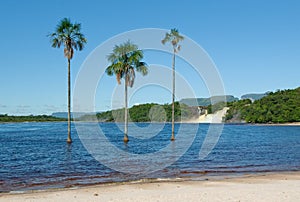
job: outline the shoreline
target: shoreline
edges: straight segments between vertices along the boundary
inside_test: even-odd
[[[271,171],[258,171],[236,172],[231,172],[227,173],[219,172],[212,172],[209,174],[206,172],[192,172],[197,174],[202,173],[199,175],[195,175],[177,176],[171,177],[147,178],[132,179],[116,181],[105,181],[101,182],[97,181],[87,183],[63,184],[50,184],[44,183],[37,186],[28,186],[17,189],[9,190],[0,190],[0,197],[2,193],[3,194],[22,194],[40,192],[45,192],[59,190],[79,189],[97,186],[112,186],[132,184],[141,184],[156,183],[167,182],[165,183],[192,181],[200,181],[198,182],[207,181],[220,181],[228,179],[233,179],[247,177],[251,176],[254,177],[259,176],[263,176],[277,174],[286,174],[298,173],[300,177],[300,170],[287,171],[281,170],[275,171],[269,170]]]
[[[255,201],[295,201],[300,198],[300,171],[291,171],[289,172],[278,172],[249,174],[238,176],[225,176],[221,178],[213,178],[199,181],[187,178],[185,179],[162,179],[161,181],[141,180],[129,182],[93,185],[80,187],[63,188],[42,190],[28,191],[24,193],[19,192],[5,193],[0,193],[0,201],[46,201],[115,201],[144,201],[144,202],[157,200],[158,201],[198,201],[202,199],[201,201]]]
[[[288,123],[268,123],[256,124],[254,125],[269,126],[300,126],[300,122],[290,122]]]
[[[249,125],[268,126],[300,126],[300,122],[296,122],[278,123],[255,123],[235,122],[223,122],[217,121],[213,122],[203,121],[199,121],[196,119],[190,119],[192,120],[176,121],[174,122],[177,124],[182,124],[180,123],[191,124],[211,124],[238,125]],[[1,122],[0,120],[0,124],[9,124],[28,123],[57,123],[68,122],[66,121],[30,121],[10,122]],[[121,124],[124,122],[114,122],[92,121],[76,121],[72,120],[71,123],[75,122],[82,123],[116,123]],[[142,123],[153,124],[172,123],[170,122],[128,122],[131,123]]]

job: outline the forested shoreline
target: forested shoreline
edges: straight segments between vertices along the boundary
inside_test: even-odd
[[[229,108],[224,118],[224,123],[263,123],[261,124],[270,123],[283,123],[300,122],[300,87],[295,89],[281,90],[274,92],[268,92],[267,95],[253,102],[249,99],[244,99],[227,103],[221,102],[204,107],[207,111],[208,114],[214,113],[219,110],[223,109],[225,107]],[[135,105],[129,109],[129,122],[170,122],[171,118],[172,108],[171,104],[166,104],[149,103],[145,104]],[[0,122],[40,122],[63,121],[67,121],[67,119],[53,116],[45,115],[13,116],[5,114],[0,114]],[[175,122],[182,122],[197,118],[201,113],[197,106],[189,106],[183,103],[175,102]],[[96,113],[97,120],[100,122],[124,122],[124,108],[122,109],[111,110],[104,112]],[[94,120],[95,117],[91,115],[85,115],[75,119],[78,121],[89,121]]]

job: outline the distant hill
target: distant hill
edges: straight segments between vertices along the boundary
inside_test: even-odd
[[[268,95],[268,93],[264,93],[260,94],[250,93],[252,94],[246,94],[241,96],[241,98],[242,100],[249,99],[253,102],[256,100],[258,100]]]
[[[133,106],[129,110],[129,122],[170,122],[171,120],[172,108],[172,104],[166,104],[162,105],[154,103],[149,103],[143,104]],[[199,114],[198,107],[191,107],[184,104],[180,104],[177,102],[175,102],[175,121],[179,121],[188,120],[192,118],[198,118]],[[124,108],[122,109],[111,110],[105,112],[97,113],[97,118],[99,122],[124,122]],[[84,121],[89,121],[94,120],[94,116],[86,115],[79,118],[79,120]]]
[[[51,116],[59,118],[68,118],[68,113],[66,112],[55,112],[54,114],[53,112]]]
[[[226,102],[231,102],[239,100],[239,99],[231,95],[226,95],[224,96],[213,96],[209,98],[186,98],[179,101],[181,103],[185,104],[189,106],[207,106],[216,104],[221,102],[225,102],[223,101],[226,100]]]
[[[20,116],[13,116],[5,114],[0,114],[0,122],[47,122],[66,121],[66,119],[62,118],[55,117],[46,115],[38,115]]]
[[[270,92],[262,98],[251,103],[249,99],[245,100],[241,100],[236,102],[230,103],[229,102],[227,106],[231,108],[228,110],[225,118],[227,122],[237,122],[258,123],[281,123],[296,122],[300,122],[300,87],[295,89],[289,90],[279,90],[275,92]]]
[[[67,119],[68,117],[68,113],[66,112],[55,112],[54,114],[53,112],[51,116],[59,118],[63,118]],[[92,113],[78,112],[71,112],[71,118],[77,118],[87,115],[91,114]]]

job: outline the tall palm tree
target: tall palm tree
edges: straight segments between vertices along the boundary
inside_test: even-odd
[[[106,68],[106,72],[109,76],[116,75],[116,77],[118,84],[121,84],[121,79],[124,78],[125,90],[125,108],[124,119],[125,123],[124,130],[124,142],[126,143],[129,141],[128,136],[128,100],[127,102],[128,86],[132,87],[134,83],[135,77],[135,71],[142,73],[143,76],[148,73],[148,69],[146,63],[141,61],[143,58],[143,54],[142,50],[139,50],[137,45],[133,44],[129,40],[122,44],[115,46],[112,53],[108,55],[107,59],[112,64]]]
[[[172,132],[171,141],[174,141],[175,139],[174,131],[175,111],[175,72],[175,57],[177,52],[180,51],[181,46],[179,44],[180,41],[184,40],[184,37],[180,35],[178,29],[171,29],[171,31],[167,33],[162,41],[162,44],[167,44],[165,43],[170,42],[173,48],[173,52],[172,71],[173,78],[172,87],[172,126]]]
[[[71,91],[70,66],[70,62],[73,57],[74,51],[74,49],[77,50],[81,51],[84,47],[84,46],[87,42],[87,40],[81,32],[81,24],[77,23],[71,23],[70,19],[66,18],[65,18],[60,21],[55,30],[55,32],[49,35],[51,42],[53,48],[60,48],[61,45],[65,46],[64,47],[64,56],[67,58],[68,62],[68,134],[67,143],[72,143],[71,134]]]

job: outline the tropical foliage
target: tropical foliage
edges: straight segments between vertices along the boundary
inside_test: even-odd
[[[81,24],[77,23],[73,23],[67,18],[63,18],[57,26],[55,32],[49,35],[51,42],[53,48],[60,48],[63,44],[64,48],[64,56],[69,60],[73,58],[74,53],[74,49],[77,50],[81,51],[84,47],[84,46],[87,42],[87,40],[81,32]]]
[[[171,43],[173,47],[173,50],[176,54],[181,48],[181,44],[180,46],[179,42],[184,40],[184,37],[180,35],[178,29],[171,29],[171,31],[165,35],[164,39],[162,41],[163,44],[167,44],[165,43],[169,42]]]
[[[207,112],[208,114],[212,114],[218,111],[224,109],[222,108],[227,107],[227,102],[222,101],[224,102],[219,102],[215,104],[211,105],[211,104],[207,106]]]
[[[39,115],[33,116],[35,115],[25,116],[12,116],[5,114],[0,114],[0,122],[42,122],[59,121],[66,121],[66,119],[62,118],[52,117],[54,116],[43,115]]]
[[[292,90],[279,90],[276,92],[269,92],[268,95],[259,100],[254,101],[252,104],[250,100],[243,100],[236,102],[230,103],[229,106],[230,108],[226,116],[226,121],[230,121],[235,119],[238,120],[238,119],[243,120],[248,123],[277,123],[296,122],[300,122],[300,88]]]
[[[147,104],[143,104],[134,106],[129,109],[129,121],[132,122],[172,122],[172,104],[165,104],[161,105],[154,103],[149,103]],[[180,104],[177,102],[175,102],[175,121],[180,121],[189,120],[193,118],[197,118],[199,115],[197,107],[191,107],[184,104]],[[97,117],[100,122],[124,122],[124,109],[118,109],[116,110],[112,110],[100,113],[97,113]],[[87,115],[79,119],[85,121],[92,120],[91,116]]]
[[[245,99],[243,100],[236,101],[228,103],[227,102],[227,107],[229,107],[229,109],[226,114],[225,117],[225,121],[228,122],[243,122],[244,116],[244,109],[246,109],[252,103],[250,99]]]
[[[81,32],[81,24],[77,23],[71,23],[70,19],[65,18],[60,21],[60,22],[57,26],[55,32],[49,35],[51,42],[53,48],[60,48],[63,44],[64,48],[64,55],[68,60],[68,135],[67,142],[70,143],[72,142],[71,135],[71,123],[70,125],[71,119],[71,88],[70,67],[70,61],[73,57],[74,53],[74,49],[77,50],[81,51],[84,47],[84,46],[87,42],[87,40]]]
[[[217,104],[221,102],[225,102],[223,101],[226,100],[226,102],[231,102],[239,100],[239,99],[231,95],[226,95],[222,96],[214,96],[206,98],[185,98],[180,100],[180,103],[183,103],[190,106],[206,106],[213,105]]]
[[[146,63],[141,61],[143,58],[143,54],[142,50],[139,50],[137,45],[134,44],[129,41],[126,42],[120,45],[116,45],[113,50],[113,51],[107,58],[111,64],[111,65],[107,67],[106,72],[109,76],[115,75],[117,80],[118,84],[121,84],[121,79],[124,78],[126,83],[131,87],[133,86],[135,78],[135,71],[142,73],[143,76],[147,74],[148,73],[148,69],[146,65]]]
[[[161,44],[166,44],[167,42],[171,43],[171,44],[173,48],[173,52],[172,69],[172,74],[173,78],[172,85],[172,134],[171,139],[172,141],[175,140],[174,130],[175,112],[175,57],[177,52],[180,51],[181,47],[181,46],[179,43],[179,42],[184,40],[184,37],[180,35],[178,30],[176,29],[171,29],[171,31],[166,33],[164,38],[161,42],[163,43]]]
[[[124,130],[124,142],[128,142],[128,113],[127,109],[128,101],[127,102],[128,91],[127,86],[132,87],[134,83],[135,79],[135,71],[142,73],[143,76],[148,73],[148,69],[145,62],[140,61],[143,59],[143,54],[142,50],[139,50],[137,45],[134,44],[128,41],[120,45],[115,46],[112,53],[108,56],[108,60],[111,64],[106,69],[106,73],[110,76],[115,75],[117,80],[118,84],[121,84],[121,80],[123,77],[124,81],[125,90],[124,103],[125,101],[124,116],[125,127]]]

